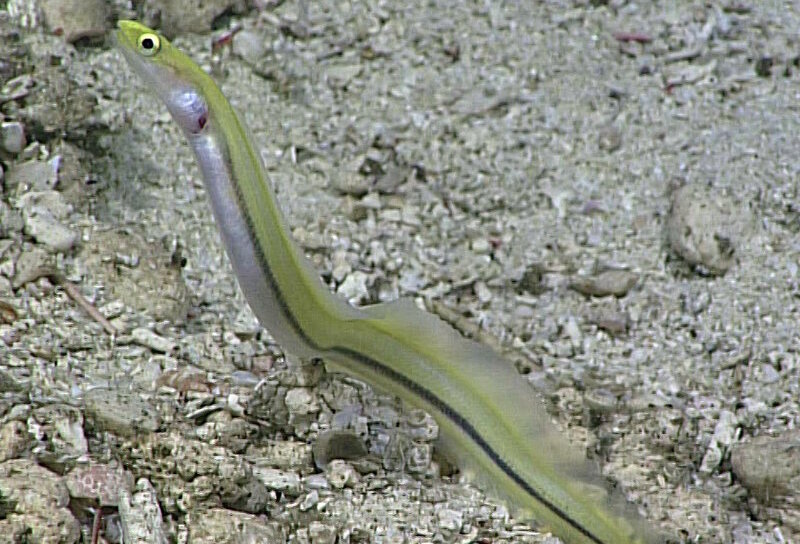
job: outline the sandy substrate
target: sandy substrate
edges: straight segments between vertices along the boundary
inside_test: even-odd
[[[333,290],[359,305],[411,296],[464,331],[497,345],[546,399],[556,421],[654,525],[678,542],[792,542],[800,536],[799,337],[800,191],[797,141],[800,4],[789,2],[429,2],[370,5],[332,1],[312,2],[305,15],[294,2],[217,18],[214,31],[193,35],[177,29],[175,42],[214,75],[251,128],[293,232]],[[115,490],[108,499],[106,538],[113,543],[115,513],[161,508],[163,538],[201,542],[288,541],[300,543],[554,542],[457,477],[434,452],[435,422],[366,386],[305,363],[286,360],[246,307],[221,246],[193,157],[166,112],[107,43],[68,43],[17,11],[2,20],[3,82],[0,106],[7,123],[22,123],[27,148],[0,151],[4,174],[0,221],[0,498],[23,492],[26,470],[43,482],[41,508],[15,502],[15,513],[0,517],[0,533],[50,526],[69,543],[92,525],[84,505],[98,496],[87,479]],[[113,338],[67,295],[72,284],[120,331]],[[327,457],[340,447],[357,458],[317,468],[311,456]],[[235,27],[232,46],[211,47]],[[117,1],[108,15],[133,16]],[[150,542],[160,542],[155,522],[149,526]]]

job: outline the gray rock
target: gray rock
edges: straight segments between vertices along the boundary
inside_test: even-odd
[[[61,544],[76,544],[80,538],[80,526],[67,507],[69,503],[69,494],[61,477],[27,459],[12,459],[0,464],[0,494],[3,498],[4,514],[0,520],[0,532],[7,542],[49,542]]]
[[[127,544],[166,544],[168,541],[156,492],[151,483],[147,479],[143,478],[137,481],[135,493],[132,494],[124,488],[119,490],[119,512],[123,535],[123,541]]]
[[[800,431],[791,431],[779,436],[758,436],[747,442],[734,445],[731,450],[731,464],[734,474],[748,490],[765,503],[783,502],[796,504],[800,497]]]
[[[622,144],[622,133],[618,128],[612,125],[604,128],[599,131],[598,140],[598,146],[600,150],[610,153],[618,150]]]
[[[172,340],[159,335],[149,329],[141,327],[133,329],[131,336],[135,342],[150,349],[155,352],[162,353],[171,353],[177,349],[177,344]]]
[[[7,152],[15,155],[19,153],[25,148],[26,142],[25,132],[23,124],[19,122],[13,121],[0,123],[0,147]]]
[[[337,536],[337,532],[335,527],[318,521],[312,521],[309,525],[308,532],[311,544],[335,544]]]
[[[265,56],[268,50],[267,45],[267,36],[261,33],[248,29],[244,29],[235,35],[232,45],[234,53],[250,64],[255,66]]]
[[[25,223],[24,232],[32,237],[38,242],[55,252],[67,252],[75,245],[78,239],[78,233],[66,226],[45,210],[40,210],[33,214],[23,214]]]
[[[19,187],[21,191],[25,192],[30,190],[37,191],[52,190],[56,185],[58,181],[58,173],[59,161],[54,158],[48,161],[33,160],[11,166],[6,174],[6,187]]]
[[[728,410],[721,410],[710,442],[705,453],[699,470],[703,473],[708,474],[712,473],[721,463],[728,450],[737,438],[739,423],[734,413]]]
[[[625,296],[636,284],[638,280],[638,275],[630,271],[624,270],[607,270],[596,275],[587,277],[585,276],[578,276],[573,278],[570,283],[570,288],[585,295],[601,297],[611,295],[619,297]]]
[[[312,448],[315,465],[322,470],[333,459],[353,460],[358,459],[366,455],[367,451],[363,442],[354,432],[343,430],[328,430],[320,433]]]
[[[455,533],[459,532],[463,524],[463,513],[451,509],[443,508],[437,512],[438,524],[440,529],[450,533]]]
[[[188,540],[194,544],[217,544],[286,542],[286,535],[276,522],[266,522],[262,517],[235,511],[218,508],[212,508],[206,510],[188,525]]]
[[[358,64],[334,64],[324,68],[324,76],[331,87],[338,88],[344,88],[355,78],[360,74],[363,69],[362,65]]]
[[[39,407],[34,410],[28,420],[28,427],[35,430],[36,435],[42,437],[37,446],[37,459],[41,462],[46,462],[51,468],[68,466],[78,460],[85,460],[88,454],[88,443],[84,433],[84,420],[83,415],[79,409],[63,404],[54,403]]]
[[[310,392],[308,388],[302,387],[298,387],[289,390],[286,394],[285,401],[286,406],[290,414],[297,415],[305,415],[319,412],[319,404],[317,398]]]
[[[244,0],[148,0],[144,3],[143,10],[146,15],[146,22],[151,23],[160,21],[160,29],[166,36],[173,37],[186,32],[203,34],[212,30],[212,25],[217,18],[226,13],[242,13],[246,6]]]
[[[118,506],[121,492],[126,490],[129,494],[133,486],[132,476],[120,468],[102,464],[90,464],[77,467],[64,476],[64,480],[71,497],[75,499],[84,499],[95,501],[98,506]]]
[[[62,35],[66,41],[72,43],[82,39],[89,39],[102,38],[108,30],[109,22],[107,3],[103,0],[42,0],[40,4],[48,28],[51,32]]]
[[[30,191],[23,194],[17,201],[17,206],[26,216],[41,215],[48,215],[57,220],[63,220],[67,218],[72,211],[72,206],[68,203],[60,192],[53,190],[47,190],[43,191]]]
[[[474,252],[483,255],[491,253],[491,245],[487,239],[483,238],[477,238],[471,242],[471,247]]]
[[[356,270],[348,275],[337,289],[337,293],[353,304],[365,301],[368,297],[368,293],[367,282],[369,278],[366,273]]]
[[[302,492],[302,484],[300,476],[294,472],[265,467],[253,467],[253,475],[267,488],[282,492],[291,496],[299,496]]]
[[[30,442],[26,427],[22,422],[13,420],[4,424],[0,429],[0,462],[15,458],[21,455],[25,450]]]
[[[106,231],[94,231],[90,239],[82,244],[78,256],[87,268],[87,280],[104,285],[108,299],[117,299],[135,310],[144,312],[155,320],[175,322],[183,320],[189,305],[189,293],[179,265],[175,265],[170,254],[161,244],[149,242],[134,229],[114,229]]]
[[[369,179],[358,172],[347,169],[343,169],[345,170],[333,172],[331,182],[332,187],[338,192],[356,197],[361,197],[367,194],[370,188],[371,184]]]
[[[255,514],[263,512],[272,498],[269,489],[257,478],[249,477],[243,481],[239,482],[235,485],[223,485],[220,493],[220,497],[222,505],[233,510]],[[225,470],[220,470],[219,477],[225,478],[226,474]]]
[[[4,201],[0,200],[0,238],[11,237],[13,234],[22,232],[24,225],[23,217],[21,213],[13,209]]]
[[[359,476],[356,470],[350,464],[345,461],[336,459],[331,461],[327,466],[326,475],[331,486],[336,489],[341,489],[354,486],[359,480]]]
[[[32,247],[22,252],[19,257],[16,263],[14,277],[11,285],[16,289],[28,283],[50,274],[55,270],[55,264],[52,256],[40,248]]]
[[[84,398],[86,418],[97,431],[107,431],[120,436],[134,436],[143,431],[152,433],[160,427],[160,416],[155,408],[143,400],[136,393],[115,389],[97,389],[88,391]]]
[[[724,274],[736,261],[736,251],[740,246],[751,221],[749,212],[742,206],[735,205],[731,199],[716,193],[712,189],[696,185],[687,185],[675,191],[672,196],[671,207],[667,223],[667,236],[670,247],[674,253],[691,265],[697,267],[704,272],[717,275]]]

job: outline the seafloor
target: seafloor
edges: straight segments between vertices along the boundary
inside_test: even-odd
[[[465,332],[501,349],[546,400],[554,419],[651,522],[677,542],[776,543],[800,540],[800,337],[798,333],[800,244],[800,33],[800,2],[679,1],[403,2],[176,0],[165,2],[0,1],[0,542],[89,543],[95,520],[106,542],[141,542],[448,543],[557,542],[459,478],[434,449],[437,427],[430,417],[316,365],[286,360],[246,307],[220,243],[194,159],[162,105],[148,94],[106,37],[117,18],[141,18],[160,27],[212,74],[249,125],[294,234],[332,289],[359,305],[411,296]],[[95,318],[77,303],[76,290],[100,312]]]

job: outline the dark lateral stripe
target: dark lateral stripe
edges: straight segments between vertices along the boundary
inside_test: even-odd
[[[229,172],[239,208],[242,212],[261,269],[275,293],[282,312],[300,337],[317,351],[333,351],[348,357],[385,376],[416,395],[432,406],[450,420],[475,442],[486,455],[516,484],[537,501],[553,512],[575,530],[596,544],[604,544],[602,540],[535,489],[504,460],[473,426],[469,421],[429,390],[388,366],[366,355],[346,347],[340,346],[324,349],[317,345],[309,336],[291,311],[273,274],[265,254],[256,234],[254,226],[248,213],[240,187],[233,175],[233,170],[228,163]],[[223,152],[229,163],[230,152],[226,147]]]

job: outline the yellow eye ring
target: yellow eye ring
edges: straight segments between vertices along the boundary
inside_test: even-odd
[[[138,47],[141,54],[145,56],[151,56],[158,52],[160,48],[160,38],[155,33],[142,33],[138,39]]]

